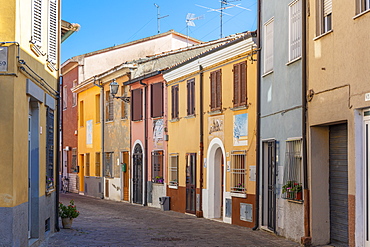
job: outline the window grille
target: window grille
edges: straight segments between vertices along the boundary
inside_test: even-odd
[[[273,51],[274,39],[274,20],[273,18],[267,22],[264,26],[264,41],[265,45],[264,58],[264,74],[273,70],[273,57],[274,49]]]
[[[96,152],[98,153],[95,153],[95,175],[96,177],[100,177],[100,172],[101,168],[100,161],[101,157],[100,152]]]
[[[106,91],[106,121],[113,121],[114,114],[113,107],[113,95],[109,92],[111,91]]]
[[[211,95],[211,103],[210,105],[211,111],[221,110],[222,108],[222,76],[221,69],[220,69],[210,73],[210,83],[211,91],[210,89]]]
[[[284,171],[284,175],[282,191],[282,198],[291,200],[302,201],[302,139],[297,139],[293,140],[286,140],[286,150]]]
[[[302,33],[302,5],[301,0],[294,0],[289,6],[289,61],[291,61],[301,56],[301,47],[302,41],[301,43]]]
[[[113,152],[106,152],[105,155],[105,159],[104,176],[107,177],[112,177],[112,173],[113,159]]]
[[[73,148],[72,151],[72,156],[71,171],[73,172],[77,172],[77,148]]]
[[[246,192],[246,151],[232,151],[231,154],[231,171],[230,169],[231,175],[231,192],[245,194]]]
[[[192,79],[187,81],[187,115],[194,115],[195,113],[195,79]]]
[[[58,23],[58,22],[57,1],[55,0],[49,0],[49,11],[48,16],[49,14],[48,23],[48,61],[54,65],[56,65],[57,59],[57,37],[58,31],[57,33]]]
[[[172,119],[175,119],[179,117],[179,86],[177,85],[173,86],[172,85],[171,92],[172,100],[171,98],[172,107]]]
[[[153,151],[152,154],[152,182],[154,183],[158,183],[162,184],[164,183],[163,172],[163,151]]]
[[[178,155],[177,153],[175,154],[170,154],[169,159],[169,185],[172,186],[178,186]]]
[[[245,61],[237,64],[234,64],[233,68],[234,88],[234,96],[233,103],[234,107],[246,105],[247,101],[247,62]]]

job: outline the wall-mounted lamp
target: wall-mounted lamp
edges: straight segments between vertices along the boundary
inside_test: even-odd
[[[120,98],[120,96],[116,96],[117,93],[119,88],[119,84],[117,83],[115,79],[114,78],[110,85],[110,91],[114,99],[115,98],[120,99],[127,103],[130,103],[130,97],[121,96]]]

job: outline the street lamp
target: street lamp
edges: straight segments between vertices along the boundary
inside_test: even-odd
[[[120,96],[116,96],[117,93],[119,88],[119,84],[117,83],[115,79],[114,78],[110,85],[110,91],[114,99],[115,98],[120,99],[127,103],[130,103],[130,97]]]

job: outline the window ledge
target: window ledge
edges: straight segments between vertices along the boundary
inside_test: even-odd
[[[247,198],[247,194],[243,193],[239,193],[231,192],[231,197],[246,198]]]
[[[291,203],[302,204],[303,204],[303,201],[301,200],[288,200],[290,199],[286,200]]]
[[[177,118],[175,118],[168,121],[172,123],[174,122],[177,122],[181,119]]]
[[[108,123],[113,123],[113,120],[109,120],[104,122],[107,124]]]
[[[353,21],[354,20],[370,12],[370,9],[368,9],[360,13],[353,17]]]
[[[216,111],[211,111],[207,114],[212,115],[217,115],[222,113],[222,110],[214,110]]]
[[[140,119],[138,120],[132,120],[132,122],[142,122],[144,120]]]
[[[318,36],[313,39],[313,41],[315,41],[333,32],[333,29],[329,31]]]
[[[176,185],[169,185],[168,187],[172,189],[178,189],[178,186]]]
[[[275,71],[271,70],[267,72],[262,75],[262,77],[265,77],[273,73]]]
[[[301,60],[302,57],[300,57],[302,56],[298,57],[292,60],[287,63],[286,62],[286,66],[288,66],[300,60]]]
[[[233,111],[243,110],[248,109],[248,105],[242,105],[244,106],[239,106],[231,108],[229,108]]]
[[[153,119],[151,120],[163,119],[163,116],[159,116],[155,117],[150,117]]]
[[[123,117],[122,119],[121,117],[121,120],[126,121],[129,119],[127,117]]]
[[[188,119],[194,118],[197,116],[194,114],[186,116],[183,118]]]

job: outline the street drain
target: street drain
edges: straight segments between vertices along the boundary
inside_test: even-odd
[[[156,241],[178,241],[182,240],[179,238],[167,237],[164,237],[160,238],[151,238],[151,240]]]

